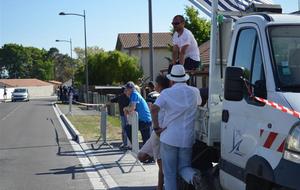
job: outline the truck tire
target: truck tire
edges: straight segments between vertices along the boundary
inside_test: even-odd
[[[177,189],[180,190],[195,190],[195,189],[192,185],[185,182],[184,179],[179,176],[177,178]]]
[[[249,175],[247,176],[246,185],[246,190],[256,190],[261,189],[266,190],[270,190],[274,189],[271,187],[273,186],[271,182],[265,180],[254,176],[253,175]]]
[[[216,165],[212,168],[212,173],[211,171],[213,178],[213,189],[216,190],[222,190],[222,188],[220,182],[219,170],[219,166],[218,164]]]

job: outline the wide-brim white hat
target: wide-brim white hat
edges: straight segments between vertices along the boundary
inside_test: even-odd
[[[172,66],[171,73],[167,75],[167,78],[172,81],[178,82],[182,82],[186,81],[190,78],[188,74],[186,74],[185,70],[183,66],[184,65],[178,64]]]

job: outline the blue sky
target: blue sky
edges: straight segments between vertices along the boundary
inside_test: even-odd
[[[83,28],[83,18],[75,16],[59,16],[58,13],[63,11],[82,14],[86,9],[87,21],[87,42],[88,46],[98,46],[107,50],[114,50],[118,33],[137,32],[148,32],[148,0],[53,0],[0,0],[0,47],[7,43],[14,43],[41,48],[49,49],[51,47],[57,47],[63,53],[69,53],[69,43],[59,43],[55,42],[56,39],[67,40],[72,38],[73,43],[73,47],[84,47]],[[153,18],[153,32],[169,32],[171,25],[171,21],[174,15],[179,14],[183,14],[185,6],[192,4],[187,0],[152,0]],[[283,8],[284,12],[290,12],[298,10],[298,0],[273,0],[273,2],[280,4]],[[206,16],[201,12],[202,17]]]

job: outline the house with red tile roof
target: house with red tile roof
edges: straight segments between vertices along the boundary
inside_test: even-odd
[[[150,64],[149,57],[150,53],[149,48],[149,33],[120,33],[118,36],[116,46],[116,50],[118,50],[128,54],[129,55],[138,57],[139,61],[139,65],[140,65],[144,73],[145,78],[150,77]],[[168,67],[169,63],[169,59],[172,57],[172,53],[170,47],[172,44],[172,33],[168,32],[163,32],[159,33],[153,33],[153,50],[154,48],[153,57],[153,73],[155,78],[158,73],[163,69]]]
[[[50,83],[37,79],[0,79],[0,95],[0,99],[2,99],[3,93],[1,93],[3,90],[4,86],[6,86],[6,87],[9,92],[16,88],[27,88],[29,92],[31,98],[38,97],[45,97],[54,95],[54,85]],[[7,93],[9,99],[10,97],[11,93]]]

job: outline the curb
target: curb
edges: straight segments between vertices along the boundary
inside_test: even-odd
[[[102,178],[105,184],[108,188],[107,189],[121,190],[118,185],[107,171],[104,166],[100,163],[96,157],[92,155],[93,150],[92,152],[89,148],[84,142],[84,139],[78,131],[68,119],[61,111],[55,102],[53,105],[57,111],[59,115],[59,116],[67,128],[71,135],[74,141],[76,141],[79,145],[83,151],[85,155],[96,170],[97,172]]]
[[[82,136],[79,132],[67,118],[60,110],[55,102],[54,105],[59,114],[60,117],[65,125],[72,136],[72,140],[76,141],[79,144],[84,142],[84,138]]]

